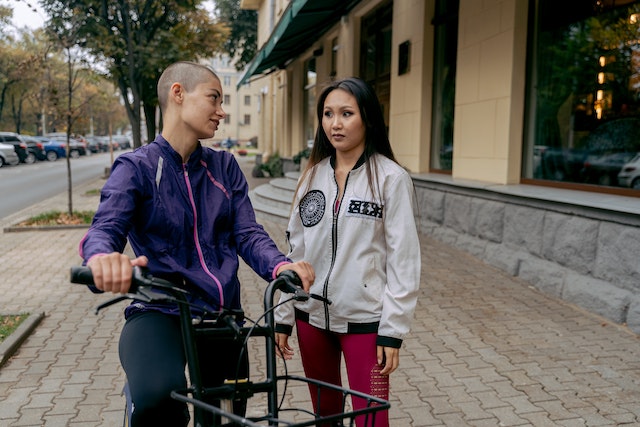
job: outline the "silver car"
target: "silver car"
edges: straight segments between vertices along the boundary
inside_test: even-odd
[[[16,153],[13,145],[8,144],[0,143],[0,168],[6,164],[15,165],[19,163],[19,159]]]
[[[636,156],[623,166],[617,177],[619,185],[625,187],[629,187],[640,190],[640,154],[636,155]]]

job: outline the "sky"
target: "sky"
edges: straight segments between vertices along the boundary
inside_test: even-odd
[[[43,26],[45,18],[44,14],[41,9],[36,0],[0,0],[0,4],[11,7],[13,10],[13,21],[14,26],[21,28],[21,27],[38,28]],[[33,10],[34,7],[36,11]]]
[[[38,28],[43,26],[45,20],[45,16],[39,5],[37,0],[0,0],[0,4],[10,6],[13,10],[13,25],[19,28],[23,27]],[[211,11],[213,8],[213,1],[207,0],[203,2],[205,8]]]

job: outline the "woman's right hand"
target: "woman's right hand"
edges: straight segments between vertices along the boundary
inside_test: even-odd
[[[86,264],[91,270],[96,288],[102,291],[116,293],[124,294],[128,292],[131,284],[132,272],[132,266],[138,266],[145,267],[148,263],[147,257],[143,256],[133,259],[119,252],[113,252],[109,254],[102,254],[93,256]]]
[[[276,350],[276,354],[285,360],[289,360],[292,359],[294,352],[292,348],[290,347],[288,342],[289,336],[285,334],[281,333],[275,333]]]

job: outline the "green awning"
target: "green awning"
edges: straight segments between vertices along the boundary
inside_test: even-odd
[[[283,68],[292,60],[309,48],[360,0],[292,0],[280,19],[270,37],[246,68],[238,82],[237,87],[247,82],[252,75],[260,74],[275,68]]]

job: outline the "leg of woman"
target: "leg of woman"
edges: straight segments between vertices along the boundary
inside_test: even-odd
[[[377,362],[376,334],[348,334],[340,336],[350,388],[388,401],[389,395],[389,376],[380,375],[381,366]],[[375,419],[372,414],[357,417],[356,422],[357,427],[389,427],[388,411],[375,412]],[[358,398],[352,398],[354,409],[361,409],[365,407],[366,400]]]
[[[189,415],[186,404],[178,402],[170,397],[170,392],[175,389],[182,389],[186,387],[185,362],[180,328],[178,319],[158,312],[146,312],[132,315],[126,322],[121,334],[119,345],[120,360],[127,376],[133,402],[132,427],[168,425],[175,426],[184,426],[188,425]]]
[[[249,377],[249,368],[248,355],[246,349],[243,351],[242,341],[222,340],[209,337],[200,337],[197,342],[200,359],[200,370],[204,387],[214,387],[222,384],[226,380],[241,380]],[[240,416],[245,416],[247,405],[247,398],[233,400],[233,413]],[[208,425],[220,425],[219,417],[216,417],[217,424],[213,423],[214,418],[212,414],[205,421]],[[215,406],[219,406],[219,400],[209,399],[205,399],[211,404]]]
[[[297,320],[296,325],[301,357],[306,377],[341,386],[341,352],[339,343],[334,334],[312,326],[304,321]],[[318,397],[318,386],[309,385],[314,410],[317,414],[325,416],[342,412],[342,393],[325,390],[324,388]]]

